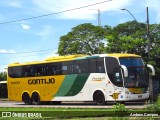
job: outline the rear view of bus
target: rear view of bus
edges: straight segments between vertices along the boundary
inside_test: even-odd
[[[115,99],[115,101],[122,101],[120,102],[130,101],[145,100],[149,98],[149,80],[148,76],[147,69],[141,57],[137,55],[131,54],[111,54],[106,57],[106,67],[108,76],[114,86],[114,88],[112,85],[108,84],[109,89],[110,91],[108,92],[109,96],[108,95],[109,99],[107,99],[113,101],[111,100]],[[147,66],[151,68],[152,74],[153,76],[155,73],[154,68],[150,65]],[[122,67],[119,67],[120,66]]]

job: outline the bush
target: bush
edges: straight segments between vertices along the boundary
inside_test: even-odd
[[[155,103],[151,102],[148,102],[147,105],[147,109],[146,107],[147,111],[151,111],[149,112],[154,111],[158,111],[156,112],[160,111],[160,94],[157,98],[157,101]]]
[[[124,107],[126,106],[124,104],[116,103],[116,105],[113,105],[113,111],[118,112],[124,112],[128,111],[128,109]]]

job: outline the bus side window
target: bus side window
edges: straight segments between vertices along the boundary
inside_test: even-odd
[[[88,73],[88,60],[75,60],[74,63],[74,72],[75,74]]]
[[[61,75],[62,73],[61,64],[59,63],[51,63],[53,64],[49,64],[46,68],[46,74],[49,75]]]
[[[102,58],[98,58],[97,61],[97,73],[105,73],[104,64],[104,59]]]
[[[62,62],[62,74],[72,74],[73,72],[73,62],[71,61],[67,61],[69,62]]]
[[[8,73],[10,77],[14,78],[15,77],[14,68],[13,67],[9,67],[8,69]]]
[[[36,72],[34,68],[33,67],[30,69],[31,77],[34,77]]]
[[[96,73],[96,65],[97,59],[90,59],[88,60],[89,64],[88,62],[89,66],[89,73]]]

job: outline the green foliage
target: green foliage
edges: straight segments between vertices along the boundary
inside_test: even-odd
[[[1,72],[0,75],[0,81],[3,81],[7,80],[7,73],[5,72]]]
[[[102,53],[104,49],[103,38],[104,40],[105,35],[105,31],[102,27],[96,26],[93,25],[89,23],[85,23],[77,26],[71,29],[73,30],[66,35],[65,35],[60,38],[60,44],[59,42],[58,52],[60,55],[77,54],[95,54]]]
[[[60,42],[58,48],[58,54],[62,55],[75,54],[90,54],[111,53],[131,53],[141,55],[145,62],[149,61],[149,65],[150,64],[151,64],[155,67],[156,71],[156,79],[160,79],[160,28],[160,24],[158,27],[157,24],[151,24],[150,27],[150,34],[151,46],[149,60],[148,59],[147,54],[148,56],[148,42],[146,29],[146,25],[145,23],[141,23],[134,21],[130,21],[125,23],[116,26],[112,28],[112,27],[105,25],[103,28],[99,26],[95,26],[89,23],[81,24],[73,28],[72,29],[68,34],[63,36],[60,38]]]
[[[128,111],[128,109],[124,107],[126,106],[124,104],[116,103],[116,105],[113,105],[113,111],[118,112],[124,112]]]
[[[106,52],[112,53],[116,52],[117,53],[131,53],[138,54],[142,56],[146,56],[146,49],[147,41],[145,31],[145,25],[142,23],[138,23],[134,21],[130,21],[132,22],[128,22],[121,24],[120,24],[113,28],[110,33],[106,35],[106,39],[108,43],[106,48]]]
[[[155,103],[149,102],[147,105],[147,109],[146,107],[147,111],[151,112],[158,111],[156,112],[160,111],[160,95],[159,95],[156,102]]]

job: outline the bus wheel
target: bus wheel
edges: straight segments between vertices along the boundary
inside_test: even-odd
[[[22,101],[27,105],[30,105],[31,103],[31,99],[28,93],[23,93],[22,97]]]
[[[96,91],[93,96],[93,100],[95,101],[97,105],[104,105],[105,104],[105,100],[103,92],[99,91]]]
[[[52,104],[55,105],[60,105],[62,101],[52,101]]]
[[[40,97],[38,93],[36,92],[35,91],[32,95],[31,101],[33,105],[39,105],[40,103]]]

